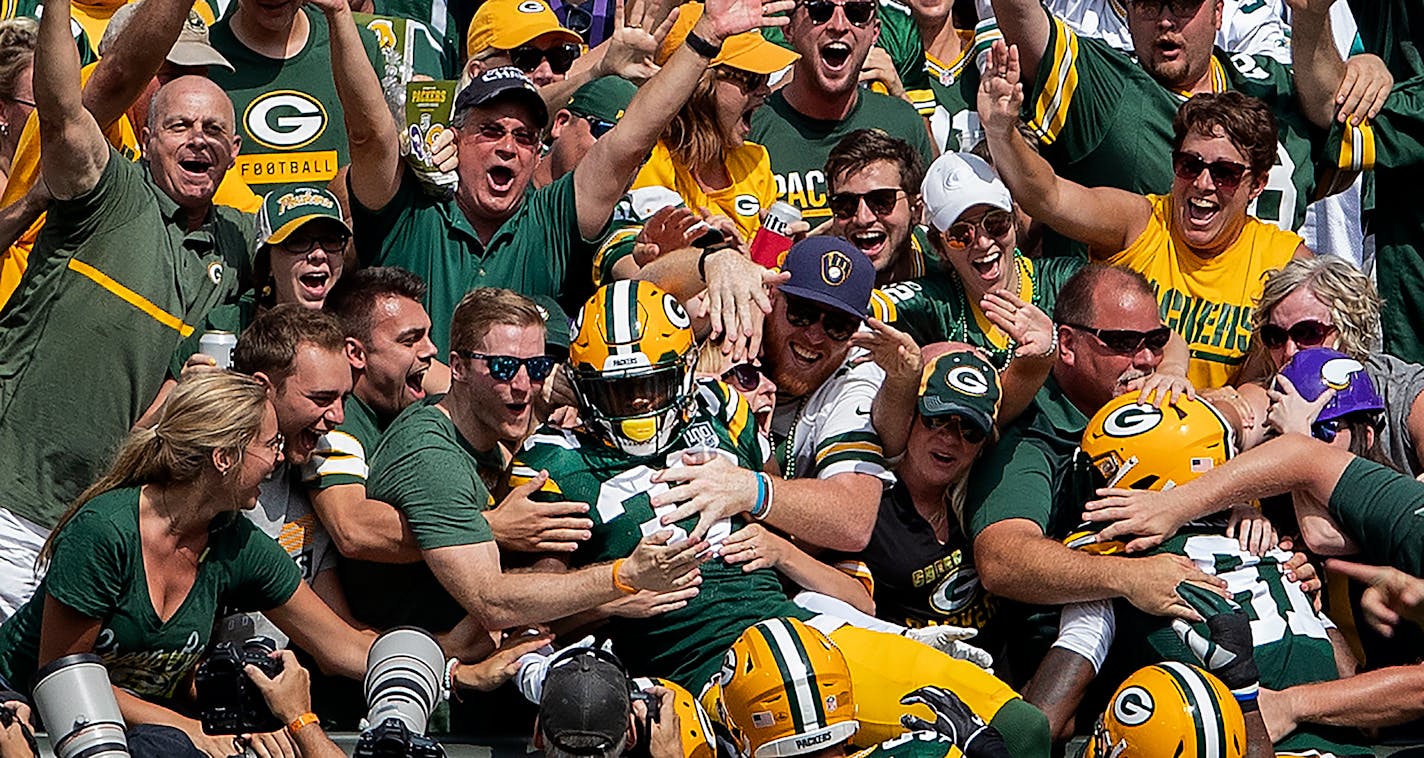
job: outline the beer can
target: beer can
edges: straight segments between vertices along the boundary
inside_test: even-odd
[[[232,366],[232,352],[237,342],[237,337],[234,333],[226,331],[207,331],[201,336],[199,346],[199,353],[213,358],[218,368],[227,369]]]

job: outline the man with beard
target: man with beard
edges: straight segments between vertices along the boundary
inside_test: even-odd
[[[276,413],[279,436],[283,439],[282,460],[268,479],[262,483],[256,507],[243,513],[286,549],[301,570],[303,579],[328,597],[336,584],[334,572],[319,576],[335,567],[336,557],[329,534],[318,519],[300,481],[300,468],[309,462],[321,438],[345,421],[342,399],[352,388],[351,373],[344,354],[345,341],[339,322],[331,314],[286,303],[262,314],[241,334],[233,353],[233,370],[250,374],[267,386]],[[285,642],[285,636],[259,614],[237,614],[221,621],[222,638],[241,642],[258,634]]]
[[[861,128],[878,128],[911,144],[927,165],[934,155],[924,121],[908,102],[860,88],[859,77],[881,27],[874,0],[801,0],[791,14],[786,37],[801,57],[792,67],[793,81],[773,94],[752,117],[750,140],[767,148],[781,199],[797,207],[813,226],[829,217],[827,181],[823,171],[829,152],[847,134]]]
[[[1058,332],[1058,360],[1035,402],[978,461],[970,475],[963,513],[983,588],[991,594],[1034,605],[1058,605],[1078,601],[1122,597],[1147,613],[1198,619],[1177,595],[1177,583],[1187,579],[1212,582],[1183,557],[1166,555],[1132,559],[1090,555],[1069,549],[1060,541],[1078,524],[1082,479],[1075,474],[1075,453],[1090,416],[1135,380],[1156,371],[1171,333],[1162,323],[1151,286],[1140,274],[1124,268],[1093,264],[1076,273],[1060,290],[1053,315]],[[1006,631],[1024,634],[1024,640],[1010,640],[1008,668],[1022,678],[1031,673],[1051,642],[1056,612],[1045,630],[1039,630],[1037,613],[1027,624],[1004,623]]]
[[[174,350],[214,306],[235,299],[249,268],[251,221],[229,208],[215,208],[211,199],[239,149],[231,101],[213,82],[189,75],[166,84],[153,99],[140,139],[147,163],[132,163],[111,147],[81,98],[78,55],[69,32],[68,4],[53,4],[41,23],[35,61],[34,88],[41,129],[43,180],[55,201],[20,286],[0,317],[0,477],[6,497],[0,504],[1,614],[7,614],[32,594],[37,583],[33,563],[45,536],[78,493],[98,477],[106,457],[156,395]],[[173,23],[155,48],[168,51],[178,37],[180,24]]]

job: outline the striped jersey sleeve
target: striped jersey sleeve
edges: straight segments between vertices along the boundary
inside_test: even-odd
[[[871,423],[871,407],[884,379],[884,372],[871,361],[852,366],[849,361],[807,399],[795,431],[797,438],[795,449],[798,465],[797,475],[824,479],[843,473],[862,473],[881,478],[887,486],[895,480],[887,469],[880,440]]]
[[[337,428],[321,436],[307,464],[303,467],[302,476],[303,483],[311,489],[320,490],[339,485],[352,484],[365,485],[369,471],[366,452],[361,442],[354,436]]]

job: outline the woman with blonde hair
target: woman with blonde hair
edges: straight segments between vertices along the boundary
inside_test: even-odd
[[[219,757],[238,752],[232,738],[205,735],[198,722],[167,707],[186,693],[190,674],[208,645],[220,608],[262,612],[328,671],[360,679],[373,635],[354,630],[327,607],[301,579],[301,571],[281,547],[238,512],[256,505],[259,486],[282,458],[283,441],[266,387],[250,377],[228,372],[204,372],[180,381],[160,411],[155,426],[134,430],[123,443],[109,471],[83,493],[56,526],[39,557],[47,573],[34,597],[0,627],[0,680],[28,691],[37,668],[66,655],[93,652],[103,659],[128,726],[159,725],[180,729],[200,752]],[[280,731],[249,738],[271,752],[286,752],[291,739]]]
[[[1252,317],[1254,348],[1259,351],[1272,376],[1304,347],[1331,347],[1360,362],[1386,406],[1380,443],[1394,467],[1418,477],[1424,469],[1424,367],[1383,352],[1379,346],[1381,300],[1370,278],[1342,259],[1324,255],[1312,259],[1295,260],[1268,276]],[[1305,405],[1291,388],[1272,389],[1270,414],[1297,413]],[[1287,422],[1271,420],[1267,420],[1274,428]],[[1288,406],[1278,406],[1283,397]]]
[[[751,129],[751,116],[770,94],[769,76],[785,68],[801,57],[764,39],[759,32],[748,32],[727,38],[696,86],[692,95],[674,117],[632,185],[634,189],[659,185],[677,193],[691,210],[703,209],[730,218],[747,241],[760,229],[760,214],[776,200],[777,192],[766,148],[746,141]],[[702,12],[701,2],[681,5],[676,22],[659,49],[656,60],[661,65],[686,41]]]

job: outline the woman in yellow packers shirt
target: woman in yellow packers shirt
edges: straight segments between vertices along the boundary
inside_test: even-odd
[[[660,186],[676,191],[690,209],[702,208],[731,218],[747,241],[760,227],[760,214],[775,201],[778,194],[765,147],[745,141],[750,131],[751,115],[769,96],[769,76],[793,63],[800,55],[766,41],[757,31],[729,37],[706,70],[691,97],[673,119],[634,182],[633,188]],[[702,3],[682,4],[675,24],[660,48],[656,60],[661,64],[684,43],[702,11]]]

